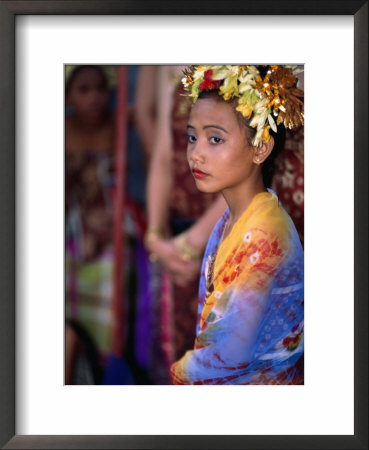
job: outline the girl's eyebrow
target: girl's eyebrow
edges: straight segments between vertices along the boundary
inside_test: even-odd
[[[228,131],[220,126],[218,125],[206,125],[208,126],[204,126],[203,129],[212,128],[214,128],[219,129],[228,134]]]
[[[219,129],[228,134],[229,134],[228,131],[221,127],[222,126],[216,125],[207,125],[203,127],[204,130],[208,128],[214,128]],[[195,127],[189,124],[187,125],[187,129],[195,129]]]

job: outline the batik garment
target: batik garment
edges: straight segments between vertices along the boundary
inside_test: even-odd
[[[194,349],[186,352],[184,356],[170,367],[173,384],[303,384],[303,314],[304,310],[303,253],[299,237],[291,219],[280,204],[274,192],[270,190],[256,195],[249,206],[226,237],[222,240],[223,231],[229,216],[228,209],[215,227],[205,251],[199,289],[199,311]]]
[[[292,219],[296,227],[303,247],[304,245],[304,126],[292,130],[286,129],[286,141],[283,151],[276,157],[276,171],[274,175],[272,187],[276,192],[285,209]]]
[[[88,150],[79,154],[66,151],[65,170],[65,202],[66,224],[65,234],[66,272],[66,318],[77,322],[90,335],[97,347],[102,359],[108,354],[111,342],[113,261],[112,227],[113,219],[113,190],[115,181],[114,172],[114,156],[111,151]]]

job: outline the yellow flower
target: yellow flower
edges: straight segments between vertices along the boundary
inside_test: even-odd
[[[232,76],[225,79],[224,84],[221,85],[219,89],[220,94],[223,95],[224,100],[228,100],[233,97],[238,95],[237,76]]]
[[[223,97],[226,101],[232,98],[234,91],[233,87],[232,89],[226,92],[225,93]]]
[[[262,141],[268,143],[270,139],[270,137],[269,130],[270,126],[266,126],[263,131],[262,137]]]
[[[237,111],[241,112],[244,117],[248,119],[251,115],[253,111],[253,109],[247,104],[241,104],[243,105],[238,105],[236,108]]]

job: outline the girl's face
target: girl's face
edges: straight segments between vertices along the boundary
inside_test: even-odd
[[[109,92],[104,78],[99,71],[93,68],[87,68],[81,70],[75,77],[68,89],[67,98],[67,102],[75,108],[75,113],[85,120],[91,122],[99,121],[107,111],[109,99]]]
[[[254,147],[247,141],[246,130],[242,128],[237,119],[232,105],[208,98],[197,100],[191,111],[188,127],[188,135],[187,158],[197,186],[200,191],[212,193],[222,191],[224,195],[233,192],[241,192],[257,179],[260,169],[253,161],[254,153]]]

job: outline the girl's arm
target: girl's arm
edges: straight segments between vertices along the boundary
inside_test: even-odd
[[[157,98],[157,114],[156,131],[152,141],[153,142],[147,186],[147,204],[148,226],[149,232],[153,232],[164,235],[167,227],[169,203],[169,196],[172,185],[172,170],[171,166],[172,154],[172,142],[170,130],[170,113],[172,106],[173,83],[170,77],[170,66],[163,66],[158,69]]]
[[[176,273],[184,273],[181,283],[185,284],[189,281],[188,274],[188,263],[183,260],[178,250],[172,241],[168,237],[168,217],[170,194],[172,186],[172,145],[170,116],[173,102],[173,97],[174,85],[171,74],[172,67],[168,66],[163,66],[158,69],[157,80],[157,117],[155,138],[153,144],[147,187],[147,206],[148,228],[146,235],[146,246],[154,258],[173,275]]]
[[[155,134],[156,87],[158,66],[150,65],[144,65],[139,68],[135,96],[134,121],[143,147],[146,163],[146,167],[148,167],[152,150],[152,144]]]

